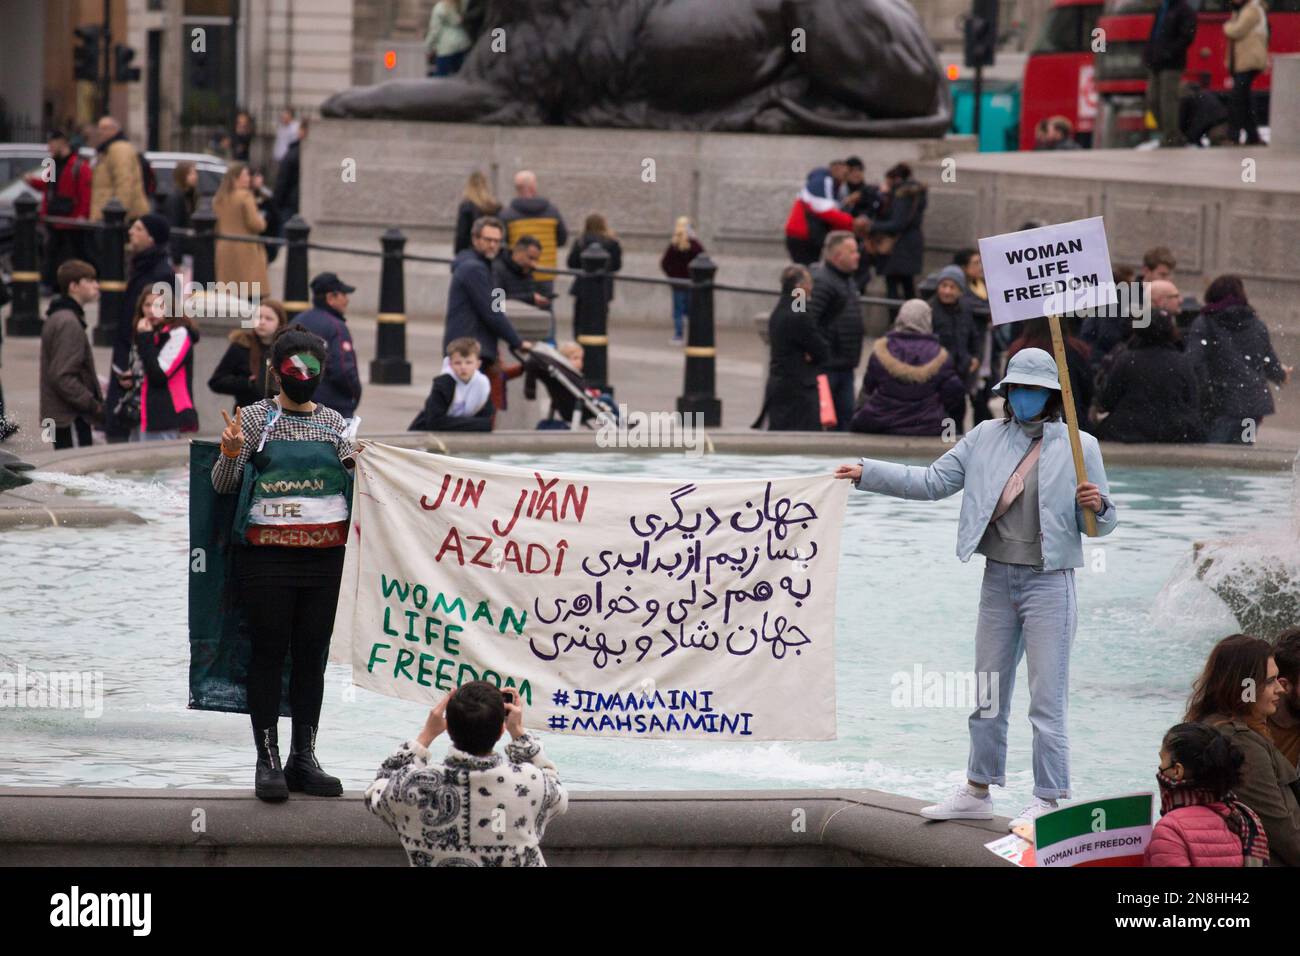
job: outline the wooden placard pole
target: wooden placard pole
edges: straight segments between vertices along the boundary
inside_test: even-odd
[[[1089,481],[1083,455],[1075,404],[1073,398],[1060,315],[1048,315],[1055,360],[1057,367],[1063,407],[1075,469],[1077,484]],[[1097,537],[1096,515],[1091,509],[1082,508],[1086,534],[1090,537]]]

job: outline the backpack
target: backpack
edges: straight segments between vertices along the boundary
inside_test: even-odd
[[[58,193],[58,179],[48,181],[46,188],[47,194],[47,207],[49,215],[63,217],[71,217],[75,210],[75,196],[62,195]],[[80,158],[74,154],[70,162],[65,168],[63,175],[74,183],[74,194],[76,189],[77,179],[80,172]]]
[[[151,165],[147,159],[143,151],[138,151],[137,154],[141,169],[142,184],[145,195],[151,198],[157,195],[157,184],[155,175]]]

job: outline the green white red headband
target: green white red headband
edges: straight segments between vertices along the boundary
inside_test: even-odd
[[[317,377],[321,371],[321,364],[311,353],[300,353],[283,359],[279,369],[282,374],[301,380],[307,380]]]

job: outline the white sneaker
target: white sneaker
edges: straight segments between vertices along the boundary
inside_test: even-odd
[[[1032,801],[1014,818],[1009,822],[1009,829],[1014,831],[1018,828],[1032,828],[1033,822],[1036,818],[1060,808],[1056,800],[1047,800],[1035,796]]]
[[[928,819],[941,820],[968,819],[993,819],[993,800],[986,789],[981,794],[966,783],[958,786],[950,796],[940,803],[922,808],[919,813]]]
[[[670,340],[670,344],[675,345],[683,345],[685,341],[683,337],[677,336],[673,336]]]

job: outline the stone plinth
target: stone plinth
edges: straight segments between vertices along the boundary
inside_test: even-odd
[[[1272,147],[1300,150],[1300,54],[1274,55],[1272,57],[1272,74],[1270,98],[1270,130]]]
[[[457,209],[468,173],[483,169],[503,202],[511,198],[513,173],[526,168],[537,172],[541,193],[553,201],[565,217],[572,243],[588,213],[601,212],[624,244],[624,273],[660,277],[659,261],[677,216],[691,216],[704,247],[719,265],[718,282],[777,288],[780,268],[787,260],[782,231],[792,202],[811,168],[855,153],[866,162],[868,181],[879,182],[885,169],[901,160],[920,166],[974,148],[969,137],[946,140],[899,140],[541,127],[528,128],[364,120],[325,120],[313,125],[304,151],[301,211],[317,241],[378,249],[378,235],[394,225],[407,235],[410,254],[450,255]],[[413,319],[443,315],[450,273],[444,265],[408,264],[406,309]],[[656,285],[621,283],[611,308],[611,321],[641,321],[662,314],[666,336],[671,328],[670,290]],[[377,307],[378,271],[376,263],[336,254],[312,253],[311,271],[334,267],[358,288],[355,310]],[[747,324],[755,311],[772,308],[768,296],[720,295],[715,308],[720,323]],[[568,279],[560,279],[557,312],[562,321],[573,315]],[[345,161],[355,161],[355,182],[344,181]]]
[[[1098,150],[970,154],[957,157],[954,182],[943,182],[932,170],[922,169],[919,176],[932,184],[925,226],[927,261],[947,261],[953,250],[971,244],[971,238],[1013,231],[1030,218],[1053,222],[1103,215],[1112,263],[1140,267],[1143,251],[1160,244],[1169,247],[1178,261],[1175,277],[1181,292],[1201,298],[1210,279],[1228,272],[1243,276],[1251,303],[1275,332],[1288,332],[1296,327],[1294,303],[1300,292],[1300,273],[1295,264],[1295,249],[1300,247],[1300,150],[1272,147],[1223,147],[1210,149]]]

